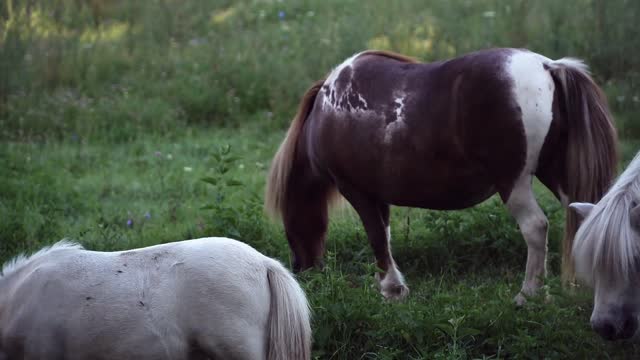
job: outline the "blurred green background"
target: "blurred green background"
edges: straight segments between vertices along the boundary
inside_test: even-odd
[[[262,195],[267,168],[306,88],[347,57],[366,48],[393,50],[430,62],[489,47],[525,47],[554,59],[566,56],[582,57],[591,67],[594,77],[606,92],[619,129],[624,165],[640,146],[640,26],[640,1],[570,0],[365,1],[337,0],[268,1],[172,0],[0,0],[0,262],[68,236],[94,250],[119,250],[210,235],[230,236],[248,242],[262,252],[288,263],[289,253],[281,225],[269,221],[262,212]],[[547,190],[536,184],[538,197],[551,223],[549,235],[549,291],[555,300],[534,299],[522,310],[511,303],[522,279],[527,248],[516,226],[497,197],[465,211],[443,212],[401,208],[391,210],[395,258],[407,276],[412,293],[404,304],[388,304],[379,297],[373,281],[373,258],[359,219],[348,208],[334,212],[328,238],[327,269],[300,275],[314,309],[314,357],[323,359],[634,358],[640,354],[637,344],[605,344],[588,328],[592,296],[586,288],[567,293],[558,283],[558,245],[564,220],[563,209]]]
[[[29,1],[6,0],[0,8],[1,54],[0,104],[2,113],[2,137],[6,139],[64,138],[75,132],[79,136],[119,142],[150,132],[166,134],[188,126],[242,126],[254,122],[266,123],[276,130],[287,124],[302,93],[311,82],[323,76],[334,66],[350,55],[365,48],[388,49],[417,57],[425,61],[448,58],[486,47],[525,47],[553,58],[573,56],[585,59],[608,94],[614,110],[619,113],[636,111],[640,105],[640,29],[637,25],[640,5],[637,1],[579,0],[500,1],[492,0],[446,1],[277,1],[67,0]],[[640,135],[632,120],[622,115],[619,122],[623,135]],[[270,113],[270,121],[259,117],[264,113]]]

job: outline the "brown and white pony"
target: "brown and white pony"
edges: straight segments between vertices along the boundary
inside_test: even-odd
[[[516,299],[519,304],[541,287],[546,270],[547,236],[548,223],[532,192],[532,180],[535,175],[565,206],[574,201],[597,202],[610,184],[615,172],[617,135],[605,96],[591,78],[585,64],[579,60],[566,58],[555,61],[524,49],[489,49],[445,61],[423,64],[402,55],[379,51],[366,51],[350,57],[307,91],[285,138],[274,158],[268,179],[265,206],[270,213],[282,216],[288,241],[293,254],[293,270],[303,270],[320,263],[323,253],[328,220],[328,203],[338,192],[348,200],[361,218],[381,272],[378,276],[382,294],[388,298],[403,298],[409,292],[392,256],[390,247],[389,206],[393,205],[445,210],[461,209],[473,206],[498,193],[517,222],[528,246],[526,272],[522,288]],[[577,223],[575,215],[568,212],[563,253],[563,276],[572,278],[573,269],[569,255]]]

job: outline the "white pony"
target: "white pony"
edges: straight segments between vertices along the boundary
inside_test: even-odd
[[[591,325],[598,334],[607,340],[626,339],[634,336],[638,328],[638,318],[640,311],[640,155],[639,152],[608,192],[597,204],[583,203],[573,203],[569,205],[584,219],[576,235],[573,250],[573,254],[578,278],[592,286],[595,291],[594,308],[591,318]]]
[[[203,238],[120,252],[97,252],[85,250],[78,244],[62,241],[29,257],[20,256],[4,266],[0,280],[0,359],[236,359],[303,360],[310,359],[311,332],[309,307],[304,292],[290,273],[277,261],[265,256],[246,244],[228,238]]]

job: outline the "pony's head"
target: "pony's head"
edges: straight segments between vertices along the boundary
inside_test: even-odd
[[[602,337],[607,340],[628,339],[637,333],[640,310],[640,206],[637,201],[639,193],[628,188],[623,191],[614,187],[598,204],[582,203],[572,203],[570,206],[583,221],[576,235],[573,250],[573,255],[578,279],[593,287],[595,294],[593,311],[591,317],[592,328]]]

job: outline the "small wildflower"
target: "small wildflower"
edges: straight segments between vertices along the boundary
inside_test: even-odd
[[[146,212],[144,216],[146,220],[147,218],[147,220],[151,219],[151,215],[150,212]]]
[[[192,46],[199,46],[207,43],[205,38],[197,37],[199,38],[194,38],[189,41],[189,45]]]
[[[163,156],[161,155],[163,154],[159,151],[157,151],[153,154],[157,157]]]
[[[238,168],[242,170],[243,169],[245,168],[245,165],[243,164],[239,164]]]
[[[280,20],[284,20],[286,15],[286,13],[285,12],[281,10],[281,11],[278,12],[278,16]]]
[[[172,153],[171,155],[170,153],[166,155],[166,157],[168,160],[172,160],[173,158]]]
[[[132,219],[128,219],[126,223],[127,227],[132,227],[133,225],[133,221]]]
[[[192,170],[192,167],[188,167],[186,166],[182,169],[186,172],[192,172],[193,168]]]
[[[487,18],[491,18],[495,17],[496,13],[495,11],[487,11],[483,12],[483,17]]]
[[[636,102],[640,102],[640,98],[637,96],[633,96],[632,101],[638,103]]]

